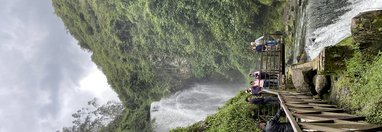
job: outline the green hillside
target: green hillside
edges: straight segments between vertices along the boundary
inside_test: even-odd
[[[107,0],[103,1],[95,0],[53,0],[53,4],[56,14],[61,18],[71,35],[77,39],[82,48],[93,53],[92,59],[105,74],[109,83],[126,107],[124,114],[111,123],[104,131],[152,131],[149,112],[151,102],[180,89],[196,81],[209,79],[240,80],[245,80],[244,76],[255,66],[256,55],[250,50],[249,43],[265,31],[281,30],[283,26],[280,21],[283,2],[273,2],[263,5],[259,1],[247,0],[236,0],[232,1],[220,0],[197,1],[193,0],[178,1],[162,0]]]

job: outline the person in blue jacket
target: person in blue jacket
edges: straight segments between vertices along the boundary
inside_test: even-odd
[[[277,97],[268,96],[266,97],[262,97],[256,98],[248,97],[244,100],[247,102],[253,104],[260,105],[275,104],[279,104],[279,101]]]
[[[257,38],[255,41],[250,43],[252,47],[252,49],[258,51],[256,52],[261,52],[265,50],[266,50],[266,46],[274,46],[278,44],[279,43],[275,40],[272,40],[274,39],[264,41],[263,38],[264,40],[264,36],[260,36],[262,37]]]

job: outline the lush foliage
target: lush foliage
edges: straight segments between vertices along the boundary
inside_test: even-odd
[[[105,104],[103,105],[99,105],[96,98],[92,99],[94,100],[88,101],[88,106],[82,108],[78,110],[74,113],[72,115],[74,119],[72,122],[73,122],[73,126],[68,127],[64,127],[61,132],[90,132],[99,131],[117,117],[121,115],[124,109],[123,105],[120,103],[113,101],[109,101]]]
[[[257,122],[253,119],[251,115],[257,107],[248,103],[244,100],[248,95],[247,93],[241,92],[236,96],[228,101],[224,106],[219,109],[218,113],[215,114],[207,117],[205,121],[199,122],[195,124],[185,128],[177,128],[171,131],[176,132],[181,132],[188,131],[186,132],[201,131],[209,131],[213,132],[220,131],[230,132],[237,131],[244,131],[242,132],[251,131],[260,131],[257,126]]]
[[[255,55],[250,49],[248,43],[265,30],[281,30],[278,17],[282,2],[271,2],[266,3],[275,7],[265,6],[258,1],[248,0],[235,0],[231,1],[219,0],[198,1],[142,0],[109,0],[105,1],[83,0],[53,0],[54,11],[63,21],[69,31],[78,41],[81,47],[92,52],[92,59],[105,74],[109,83],[119,96],[126,108],[124,113],[111,123],[105,131],[121,131],[125,130],[136,131],[151,131],[149,110],[151,101],[159,99],[165,95],[177,90],[190,82],[216,76],[221,76],[226,79],[231,80],[244,77],[253,66],[256,59]]]
[[[259,2],[265,5],[271,5],[273,1],[274,0],[259,0]]]
[[[355,51],[355,52],[352,58],[346,61],[346,69],[342,73],[338,73],[338,79],[334,83],[334,92],[338,98],[337,98],[340,105],[360,115],[366,116],[368,121],[375,123],[382,123],[382,94],[380,94],[382,91],[382,75],[379,73],[382,73],[382,58],[381,54],[375,56],[358,49],[358,45],[353,42],[351,38],[345,40],[339,45],[346,45],[352,47]]]

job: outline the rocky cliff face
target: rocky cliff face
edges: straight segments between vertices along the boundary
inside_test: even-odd
[[[355,42],[360,44],[360,49],[369,52],[373,53],[377,52],[382,49],[382,43],[381,45],[382,39],[382,10],[377,10],[375,11],[370,11],[361,13],[352,19],[352,22],[351,31]]]

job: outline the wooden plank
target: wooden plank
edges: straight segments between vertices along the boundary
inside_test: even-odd
[[[309,114],[309,113],[313,114],[323,112],[343,112],[343,110],[342,109],[328,108],[323,109],[325,108],[288,108],[290,109],[296,113],[303,114]]]
[[[298,108],[312,108],[314,107],[306,104],[296,104],[286,103],[286,105],[291,107]]]
[[[343,109],[333,108],[329,108],[319,107],[315,107],[313,108],[289,108],[291,109],[303,111],[315,111],[328,112],[345,111]]]
[[[342,113],[328,112],[322,112],[322,114],[326,115],[339,116],[357,116],[355,115],[354,115],[346,113]]]
[[[307,104],[307,102],[299,101],[287,101],[288,104]]]
[[[324,126],[316,125],[309,123],[299,123],[300,126],[304,129],[312,130],[321,131],[337,132],[343,131],[345,131],[337,128],[333,128]]]
[[[329,120],[310,120],[303,122],[300,123],[334,123],[334,120],[333,120],[327,119]]]
[[[341,115],[341,116],[330,115],[330,116],[323,114],[302,114],[294,113],[293,115],[296,117],[304,119],[308,119],[317,121],[328,120],[333,120],[331,121],[335,122],[337,121],[335,120],[339,120],[337,122],[341,121],[355,121],[364,120],[365,118],[366,117],[359,116],[355,116],[351,115],[351,116],[346,115],[346,116]]]
[[[326,107],[336,108],[337,106],[336,105],[324,104],[308,103],[309,105],[313,106]]]
[[[303,101],[300,103],[286,103],[286,105],[306,105],[312,107],[314,106],[321,107],[336,108],[336,105],[323,104],[311,103],[303,102]]]
[[[305,102],[312,103],[316,103],[327,104],[328,102],[327,101],[312,99],[299,99]]]
[[[378,130],[382,130],[381,126],[370,124],[356,124],[338,123],[299,123],[303,128],[307,128],[314,129],[320,131],[363,131]]]
[[[280,96],[285,97],[296,98],[301,97],[312,98],[312,96],[306,95],[284,95],[286,94]]]
[[[285,102],[290,103],[297,103],[295,102],[299,103],[297,102],[306,103],[311,103],[322,104],[326,104],[327,102],[326,101],[314,100],[309,100],[297,99],[285,98],[283,99],[288,100]]]
[[[311,99],[314,97],[307,95],[282,95],[282,97],[296,98],[303,99]]]
[[[280,91],[278,92],[282,95],[308,95],[305,93],[299,93],[287,91]]]

